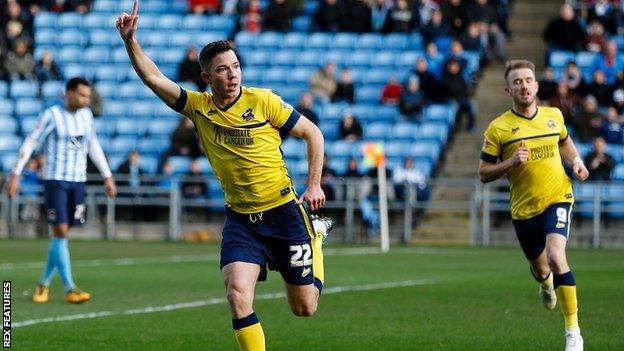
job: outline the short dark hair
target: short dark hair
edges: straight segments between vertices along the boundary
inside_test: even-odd
[[[231,50],[235,52],[235,51],[228,41],[224,40],[220,40],[218,41],[212,42],[203,47],[200,53],[199,58],[199,62],[202,70],[207,71],[210,65],[212,59],[217,55],[224,52]]]
[[[520,60],[510,60],[506,62],[506,68],[504,74],[504,78],[506,82],[510,72],[511,71],[517,69],[526,68],[530,69],[535,75],[535,67],[534,63],[528,60],[522,59],[518,59]]]
[[[66,84],[66,91],[74,90],[80,85],[84,85],[90,87],[91,85],[85,78],[81,77],[75,77],[70,79],[69,79]]]

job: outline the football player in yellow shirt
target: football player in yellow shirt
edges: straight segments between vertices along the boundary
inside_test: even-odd
[[[199,59],[203,78],[211,88],[211,94],[185,90],[163,75],[152,60],[144,53],[135,36],[138,26],[138,0],[136,0],[131,14],[121,13],[116,23],[135,71],[147,86],[170,107],[191,119],[194,123],[208,159],[224,191],[226,202],[226,218],[222,235],[220,265],[232,316],[232,321],[235,337],[241,350],[265,350],[264,332],[253,309],[254,294],[256,282],[266,279],[267,269],[279,271],[286,283],[286,294],[293,313],[299,316],[308,316],[315,313],[324,279],[322,242],[331,226],[330,220],[312,218],[303,206],[304,201],[312,211],[324,205],[325,199],[320,183],[324,146],[323,136],[316,126],[269,90],[242,86],[242,72],[237,56],[226,40],[209,43],[202,49]],[[294,135],[307,141],[308,171],[307,187],[303,194],[298,198],[282,157],[280,132]]]
[[[536,96],[538,89],[534,64],[526,60],[513,60],[508,62],[505,73],[506,91],[512,100],[512,108],[493,120],[487,128],[478,170],[480,179],[485,184],[506,175],[509,181],[511,197],[511,214],[516,234],[526,257],[529,261],[534,278],[540,283],[539,294],[546,308],[554,309],[558,299],[565,321],[566,351],[583,350],[583,341],[578,324],[576,286],[574,277],[568,265],[565,249],[569,233],[570,221],[573,202],[572,184],[563,167],[562,160],[570,164],[577,179],[583,182],[589,175],[568,133],[560,109],[537,106]]]

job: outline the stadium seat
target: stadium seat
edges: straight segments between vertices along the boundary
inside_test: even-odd
[[[440,150],[438,143],[434,142],[418,142],[410,145],[408,155],[416,159],[424,159],[425,161],[435,163],[438,158]]]
[[[110,31],[102,30],[93,30],[89,32],[89,44],[92,46],[110,46],[122,41],[117,36],[113,36]]]
[[[4,98],[0,97],[0,111],[2,112],[3,116],[4,114],[9,115],[13,115],[15,110],[15,105],[13,100],[6,98]]]
[[[185,174],[189,171],[192,160],[188,157],[182,156],[173,156],[168,158],[168,162],[171,166],[174,174],[178,175]]]
[[[311,27],[311,17],[309,16],[298,16],[293,19],[292,24],[292,30],[296,32],[309,32]]]
[[[270,53],[266,51],[260,51],[256,52],[252,55],[244,57],[245,62],[251,66],[267,66],[271,65],[272,61],[272,58]]]
[[[136,148],[137,144],[137,139],[133,136],[121,136],[115,138],[111,140],[109,149],[111,154],[120,154],[127,155],[131,151]]]
[[[154,114],[155,109],[155,105],[154,101],[145,100],[145,101],[136,102],[131,105],[129,109],[131,115],[133,119],[141,118],[151,120]],[[153,94],[147,87],[141,87],[141,91],[145,92],[146,90]],[[147,120],[143,123],[148,122]]]
[[[441,124],[435,123],[423,123],[420,127],[419,131],[418,140],[432,140],[441,143],[445,143],[447,139],[448,135],[448,127]]]
[[[58,32],[52,29],[43,29],[43,28],[36,31],[35,36],[35,42],[37,46],[40,45],[44,45],[53,46],[57,44]]]
[[[19,129],[19,125],[17,121],[13,118],[9,116],[0,116],[0,126],[2,126],[0,129],[0,138],[3,137],[8,134],[9,135],[15,135],[18,133]]]
[[[58,35],[57,43],[63,47],[82,47],[87,44],[88,38],[85,33],[77,29],[73,29],[71,30],[67,30],[61,31]]]
[[[66,12],[58,15],[57,23],[57,27],[61,30],[72,29],[79,29],[82,25],[82,20],[83,16],[81,14],[74,12]]]
[[[399,141],[390,141],[384,144],[384,152],[387,158],[402,158],[409,155],[410,148],[411,144],[409,142]]]
[[[411,49],[420,50],[424,49],[424,41],[422,35],[419,33],[412,33],[410,37],[410,47]]]
[[[46,98],[62,98],[64,94],[65,86],[65,82],[61,81],[47,81],[42,84],[41,89],[42,97]]]
[[[190,31],[195,32],[201,31],[206,29],[206,25],[205,16],[197,14],[188,14],[182,18],[182,27],[184,30],[185,34]]]
[[[357,46],[358,40],[358,35],[351,33],[336,33],[332,41],[332,48],[340,50],[353,50]]]
[[[368,104],[379,103],[381,94],[381,90],[375,87],[364,86],[356,89],[355,92],[355,96],[357,103],[364,103]]]
[[[9,135],[2,135],[2,138],[0,138],[0,153],[14,152],[18,151],[21,145],[22,140],[19,136],[15,135],[7,134]]]
[[[455,116],[455,109],[448,105],[440,104],[433,104],[425,107],[424,115],[425,121],[442,121],[450,124],[454,122]]]
[[[419,130],[419,126],[417,123],[407,122],[400,122],[393,125],[390,135],[392,140],[398,140],[412,142],[417,140]]]
[[[286,34],[285,33],[282,44],[282,48],[287,49],[297,49],[297,50],[301,49],[306,45],[307,37],[307,33],[295,32],[291,32]]]
[[[255,47],[266,49],[273,50],[280,48],[284,36],[282,33],[274,32],[264,32],[258,36],[258,40]]]
[[[453,38],[448,36],[439,36],[441,37],[437,37],[434,41],[438,48],[439,53],[443,55],[448,55],[450,52],[451,45]]]
[[[550,53],[549,62],[549,66],[556,70],[563,69],[568,62],[575,59],[575,55],[573,52],[565,51],[554,51]]]
[[[332,44],[332,35],[327,33],[321,32],[314,32],[316,33],[311,33],[308,37],[307,43],[306,47],[310,49],[325,50],[329,49]]]
[[[147,1],[142,4],[141,12],[142,11],[146,13],[159,14],[165,14],[169,12],[170,11],[170,7],[168,5],[167,1],[163,1],[151,0],[152,1]]]
[[[224,34],[224,39],[231,33],[235,26],[234,16],[222,15],[214,15],[212,16],[204,17],[207,19],[206,24],[206,29],[212,31],[218,31]],[[204,45],[208,43],[206,42]]]
[[[349,55],[347,64],[350,68],[357,67],[368,68],[371,64],[373,56],[376,54],[374,51],[370,51],[356,50]]]
[[[23,80],[16,80],[11,83],[10,90],[10,97],[15,99],[20,98],[31,98],[37,97],[38,93],[38,86],[35,82],[31,81]]]
[[[57,24],[57,20],[58,16],[55,13],[43,11],[39,13],[34,18],[34,24],[35,32],[41,29],[51,29],[55,28]]]
[[[398,110],[396,106],[384,105],[379,105],[374,112],[375,116],[371,117],[373,119],[389,121],[395,121],[397,117],[401,116],[400,115]]]
[[[593,69],[596,58],[599,56],[597,53],[588,51],[581,51],[577,53],[575,57],[575,61],[580,69],[582,70],[589,69]]]
[[[323,62],[332,62],[338,66],[344,66],[348,64],[349,57],[353,54],[349,51],[332,50],[327,52],[323,55]]]
[[[324,50],[320,51],[316,50],[310,50],[306,49],[305,51],[301,52],[298,58],[297,63],[298,66],[304,66],[313,67],[317,68],[324,64]]]
[[[9,90],[9,86],[8,82],[1,80],[0,81],[0,99],[3,99],[8,96]],[[0,111],[2,111],[1,109]]]
[[[311,76],[314,72],[314,69],[307,67],[297,67],[289,71],[289,72],[286,78],[288,83],[297,84],[302,84],[307,86],[307,84]]]
[[[24,137],[28,136],[34,129],[38,121],[37,117],[33,116],[29,116],[31,117],[24,118],[20,118],[20,127],[21,135]]]
[[[195,44],[194,38],[186,32],[173,32],[168,34],[166,38],[162,38],[165,44],[170,47],[177,47],[186,49],[190,45]],[[198,52],[202,47],[197,47]]]
[[[115,125],[115,132],[117,136],[132,136],[138,138],[144,135],[146,128],[146,124],[144,121],[133,119],[123,119],[117,121]]]
[[[332,143],[330,147],[330,153],[329,153],[331,157],[342,157],[346,158],[357,155],[358,151],[356,149],[359,145],[355,143],[349,141],[343,140],[339,140]]]
[[[318,126],[322,133],[326,141],[333,141],[338,139],[339,135],[339,127],[337,122],[335,121],[329,121],[324,120],[320,121]]]
[[[99,47],[89,47],[84,50],[82,57],[82,61],[89,65],[96,65],[107,64],[109,61],[110,52],[110,48],[98,46]]]
[[[369,85],[384,85],[392,77],[394,72],[393,70],[383,69],[380,67],[379,69],[375,69],[370,71],[362,77],[362,83]]]
[[[612,176],[613,179],[616,180],[624,180],[624,164],[618,164],[613,171]]]
[[[420,51],[416,51],[414,50],[412,51],[405,51],[400,54],[399,58],[396,63],[396,68],[410,69],[415,66],[419,57],[423,57],[424,53]]]
[[[377,50],[383,48],[383,39],[382,35],[375,33],[364,33],[359,36],[356,46],[358,50]]]
[[[294,66],[297,64],[297,60],[299,55],[299,51],[281,50],[275,53],[272,57],[272,64],[276,66],[286,67],[289,66]],[[283,77],[286,79],[289,77]]]
[[[139,140],[137,144],[137,149],[141,155],[146,155],[159,156],[169,149],[170,145],[170,139],[167,137],[151,137],[145,138]]]
[[[115,21],[109,14],[95,12],[91,12],[84,15],[82,25],[83,28],[87,28],[89,31],[98,30],[104,30],[110,28],[114,26]],[[109,36],[116,34],[118,33],[110,32]]]
[[[32,98],[20,98],[16,103],[15,112],[18,118],[23,118],[23,116],[36,116],[41,112],[43,108],[43,104],[40,100]]]
[[[100,89],[100,83],[105,82],[116,82],[118,83],[124,81],[126,76],[126,70],[114,65],[100,65],[95,68],[94,77],[96,82],[98,82],[97,88],[99,93],[104,94]],[[111,94],[111,92],[108,92],[108,97],[112,97],[117,95],[117,93]],[[119,89],[118,84],[115,89]]]
[[[364,138],[370,140],[377,140],[382,141],[388,139],[392,140],[393,136],[391,133],[392,128],[391,124],[382,122],[373,122],[364,126]]]
[[[57,62],[61,62],[64,64],[78,64],[82,62],[82,58],[83,48],[75,46],[70,46],[66,47],[62,47],[58,52]]]
[[[103,111],[105,116],[117,118],[118,117],[129,117],[129,112],[128,103],[122,100],[112,100],[106,102],[103,107]]]
[[[17,150],[15,150],[15,152],[6,153],[1,155],[2,168],[3,172],[7,173],[11,171],[15,165],[17,160]]]
[[[399,33],[392,33],[385,36],[383,43],[384,49],[389,50],[406,50],[409,45],[410,39],[407,34]]]
[[[157,155],[141,154],[139,161],[140,168],[146,172],[148,174],[157,174],[159,162]]]
[[[394,52],[390,52],[382,51],[384,52],[379,52],[375,55],[374,56],[372,62],[372,66],[373,66],[378,69],[387,68],[393,68],[398,57],[396,56]]]
[[[176,128],[180,120],[173,119],[169,120],[157,120],[149,121],[147,128],[147,134],[151,136],[165,137],[169,138],[170,136]]]
[[[97,133],[99,139],[100,137],[104,138],[108,138],[113,135],[114,135],[114,131],[115,127],[114,121],[106,119],[107,118],[104,117],[100,118],[95,118],[93,121],[96,133]]]
[[[162,13],[158,20],[158,29],[162,31],[163,30],[167,31],[172,30],[178,30],[182,25],[182,18],[180,15],[168,14],[162,14]]]
[[[207,158],[205,157],[201,157],[198,159],[199,167],[200,165],[200,170],[202,174],[211,176],[214,175],[214,172]]]
[[[302,141],[298,139],[292,137],[287,139],[282,143],[281,148],[284,157],[292,159],[304,159],[306,154],[306,147]]]
[[[116,12],[120,10],[127,12],[131,10],[131,8],[129,9],[124,8],[122,9],[116,5],[120,2],[113,0],[96,0],[98,1],[94,1],[93,8],[93,13],[104,12]],[[120,4],[124,4],[123,2]]]
[[[239,31],[235,36],[235,40],[237,47],[241,50],[243,50],[247,48],[253,48],[255,47],[258,40],[259,34],[249,32],[245,31]]]

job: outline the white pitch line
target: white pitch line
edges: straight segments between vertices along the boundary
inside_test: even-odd
[[[219,261],[219,254],[197,254],[195,255],[179,255],[130,258],[104,259],[82,260],[72,260],[72,267],[78,268],[89,267],[114,266],[125,266],[145,264],[179,263],[200,262]],[[329,256],[339,256],[362,255],[383,254],[378,247],[357,247],[355,248],[327,248],[323,250],[324,255]],[[462,251],[458,250],[442,248],[416,248],[403,247],[399,248],[391,249],[390,253],[407,254],[434,254],[460,252],[467,254],[465,250]],[[0,270],[25,269],[35,268],[39,269],[44,267],[44,262],[39,261],[37,262],[24,262],[4,263],[0,264]]]
[[[227,303],[227,298],[214,298],[206,300],[201,300],[160,306],[156,306],[120,311],[104,311],[62,316],[28,320],[12,323],[12,328],[20,328],[40,324],[100,318],[121,315],[134,315],[173,311],[176,310],[202,307]],[[357,291],[364,291],[428,285],[434,282],[426,279],[411,280],[345,286],[329,287],[323,290],[322,295],[334,294]],[[278,292],[256,295],[255,300],[273,300],[287,297],[284,292]]]

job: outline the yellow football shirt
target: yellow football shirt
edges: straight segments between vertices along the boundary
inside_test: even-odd
[[[280,132],[287,133],[292,129],[300,117],[299,113],[277,95],[266,89],[242,87],[240,95],[230,104],[222,109],[214,104],[211,93],[202,93],[181,89],[181,97],[173,108],[193,120],[205,153],[225,194],[226,205],[235,211],[241,213],[255,213],[273,208],[295,199],[294,188],[282,156]]]
[[[540,214],[550,205],[563,202],[573,203],[572,182],[565,172],[559,152],[559,143],[565,140],[568,136],[563,116],[558,108],[546,107],[539,107],[534,117],[527,117],[519,115],[512,110],[507,111],[493,120],[489,125],[484,134],[485,139],[481,155],[481,159],[487,162],[496,163],[498,159],[505,160],[512,156],[523,139],[529,151],[529,157],[527,162],[511,169],[507,174],[510,186],[511,200],[511,215],[513,219],[527,219]]]

